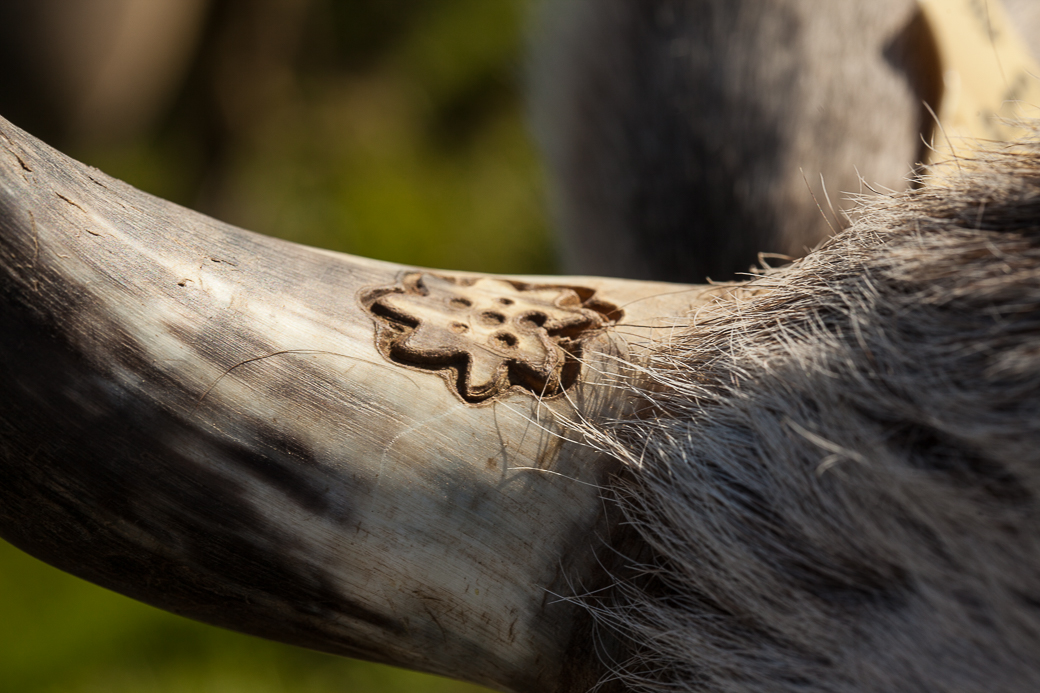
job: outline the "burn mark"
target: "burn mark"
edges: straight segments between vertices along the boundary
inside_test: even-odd
[[[521,388],[541,397],[559,396],[576,382],[580,373],[582,350],[587,339],[622,317],[620,308],[595,296],[594,290],[578,286],[538,285],[489,277],[473,278],[448,277],[426,272],[407,272],[397,284],[364,289],[358,299],[376,323],[376,346],[387,359],[401,366],[441,373],[451,390],[468,404],[482,404],[513,388]]]

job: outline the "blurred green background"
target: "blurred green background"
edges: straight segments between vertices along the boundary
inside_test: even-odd
[[[548,273],[556,270],[545,216],[542,175],[523,115],[522,84],[529,0],[183,0],[195,8],[187,19],[126,20],[123,35],[112,37],[122,12],[147,6],[142,0],[80,0],[98,8],[71,20],[62,0],[38,0],[0,9],[1,60],[22,53],[22,72],[12,71],[0,83],[0,114],[72,155],[145,190],[250,229],[304,243],[411,264],[497,272]],[[304,651],[197,624],[131,601],[63,574],[0,542],[0,691],[7,693],[175,693],[462,692],[484,690],[439,678]],[[144,71],[148,61],[133,53],[133,40],[158,53],[164,27],[179,27],[182,47],[162,81]],[[133,89],[119,89],[134,79],[153,88],[149,100]],[[90,19],[98,36],[86,36]],[[28,62],[25,51],[42,58]]]

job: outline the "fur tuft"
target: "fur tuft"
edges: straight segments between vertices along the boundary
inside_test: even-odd
[[[616,677],[631,691],[793,692],[890,691],[1040,691],[1040,143],[1026,142],[981,153],[942,183],[865,202],[854,225],[802,260],[742,285],[689,319],[680,336],[651,354],[641,375],[647,408],[642,417],[604,424],[588,432],[591,442],[627,462],[629,474],[616,499],[649,550],[618,572],[611,597],[585,600],[600,625],[627,644],[627,654],[610,663]]]

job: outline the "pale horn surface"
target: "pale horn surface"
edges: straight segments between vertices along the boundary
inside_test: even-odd
[[[138,191],[55,151],[0,119],[0,531],[4,538],[58,567],[152,604],[204,621],[295,644],[435,672],[514,691],[554,691],[599,673],[564,666],[590,644],[577,608],[559,598],[597,587],[614,523],[600,496],[619,464],[582,444],[566,422],[619,414],[629,406],[610,383],[645,340],[666,336],[670,326],[654,317],[680,314],[704,300],[705,288],[589,278],[512,278],[420,270],[308,248],[238,229]]]

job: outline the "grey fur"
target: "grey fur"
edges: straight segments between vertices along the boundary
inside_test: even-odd
[[[822,173],[837,205],[840,191],[861,190],[859,174],[869,183],[901,189],[921,153],[921,132],[930,122],[921,100],[936,102],[914,52],[914,0],[821,4],[804,0],[781,0],[769,3],[722,0],[573,0],[562,11],[555,2],[548,11],[554,34],[545,39],[534,74],[534,110],[551,172],[561,191],[556,205],[570,271],[677,281],[727,279],[751,267],[759,251],[800,255],[830,233],[808,188],[826,205],[819,180]]]
[[[630,651],[613,662],[616,677],[634,691],[1021,691],[1040,691],[1040,144],[1029,143],[988,153],[949,184],[870,200],[856,223],[804,259],[733,290],[709,309],[689,318],[683,333],[651,354],[642,375],[646,414],[589,430],[590,441],[626,462],[630,473],[618,500],[648,549],[618,574],[614,595],[587,599],[605,632],[628,642]]]
[[[545,4],[542,37],[532,74],[534,119],[557,190],[555,206],[569,272],[680,281],[726,280],[750,268],[760,251],[800,256],[845,223],[829,209],[850,206],[844,198],[869,186],[902,190],[923,154],[923,138],[929,137],[934,123],[923,102],[939,106],[941,77],[933,46],[912,0],[822,3],[807,0],[570,0]],[[1034,47],[1040,45],[1040,2],[1013,0],[1007,4],[1016,24]]]

